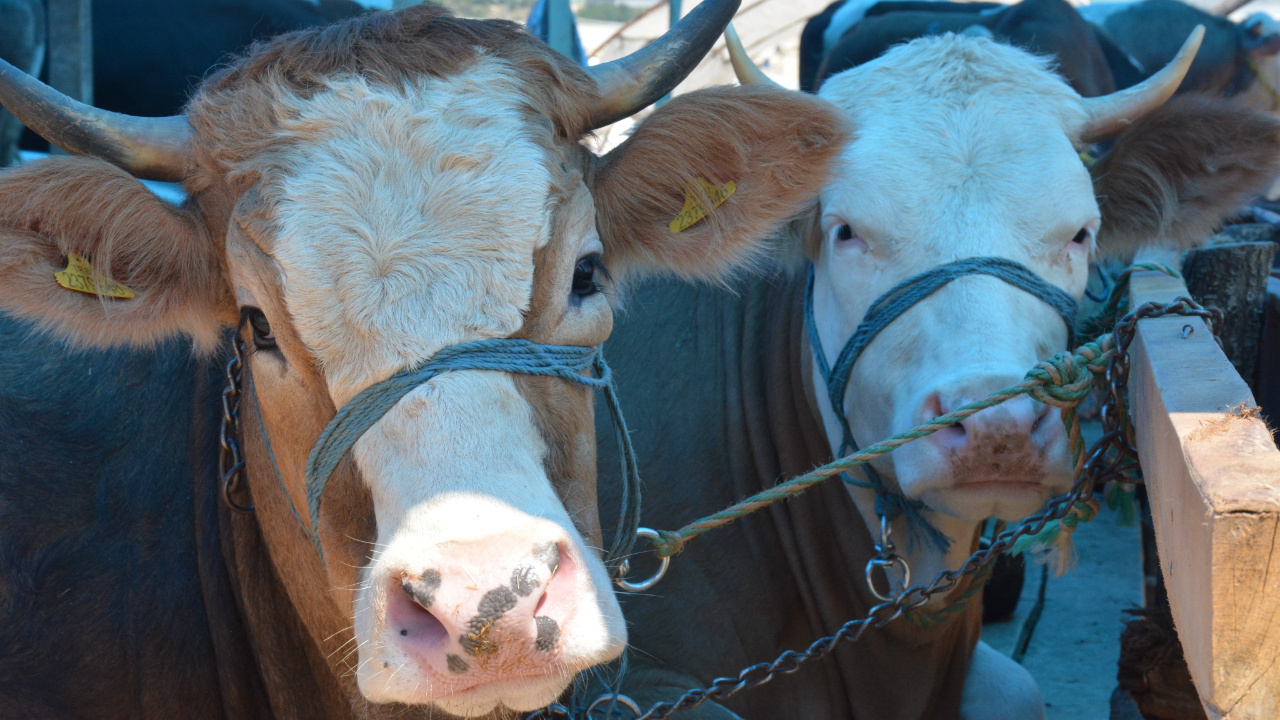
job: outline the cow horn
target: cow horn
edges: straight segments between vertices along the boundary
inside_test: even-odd
[[[1188,71],[1204,37],[1205,27],[1199,24],[1191,33],[1176,56],[1164,68],[1138,85],[1101,97],[1084,99],[1084,106],[1089,116],[1080,138],[1087,144],[1115,137],[1129,125],[1162,105],[1174,94]]]
[[[597,85],[600,101],[593,110],[590,124],[592,129],[605,126],[629,116],[651,105],[668,93],[685,78],[711,49],[716,40],[738,9],[741,0],[704,0],[664,34],[645,47],[627,56],[611,62],[591,67],[586,70]]]
[[[724,34],[731,63],[737,78],[742,85],[761,85],[775,87],[782,87],[770,78],[754,64],[748,55],[731,22],[725,29]]]
[[[167,181],[180,181],[190,156],[193,130],[184,116],[156,118],[136,117],[97,109],[68,97],[8,63],[0,59],[0,103],[24,124],[56,146],[74,154],[91,156],[113,164],[140,178]]]

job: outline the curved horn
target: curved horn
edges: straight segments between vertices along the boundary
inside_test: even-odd
[[[763,85],[781,88],[781,86],[766,75],[750,58],[731,22],[725,29],[724,34],[731,64],[741,85]]]
[[[596,83],[601,100],[593,110],[590,125],[592,129],[602,127],[629,116],[659,100],[683,80],[712,48],[716,40],[738,9],[741,0],[705,0],[663,35],[642,49],[617,60],[588,68],[587,72]]]
[[[0,103],[24,124],[58,147],[74,154],[91,156],[111,163],[142,179],[180,182],[191,152],[192,128],[184,116],[157,118],[135,117],[98,109],[72,99],[7,63],[0,59]]]
[[[1084,106],[1089,116],[1080,138],[1088,144],[1114,137],[1129,125],[1162,105],[1173,95],[1187,73],[1204,37],[1205,29],[1203,25],[1197,25],[1172,61],[1159,71],[1138,85],[1101,97],[1084,99]]]

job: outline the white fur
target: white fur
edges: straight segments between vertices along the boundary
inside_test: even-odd
[[[1038,58],[983,38],[945,36],[917,40],[828,80],[819,94],[846,111],[858,133],[843,154],[843,168],[821,196],[824,229],[848,222],[864,242],[838,241],[827,232],[815,268],[815,319],[828,358],[834,358],[877,296],[912,275],[964,257],[998,256],[1017,260],[1078,299],[1083,294],[1093,240],[1077,245],[1070,241],[1084,227],[1096,232],[1100,215],[1089,176],[1078,156],[1078,137],[1086,115],[1079,96]],[[996,389],[1017,383],[1039,361],[1066,347],[1066,327],[1054,309],[1028,294],[989,276],[972,276],[955,280],[904,314],[871,343],[855,367],[844,403],[854,434],[864,445],[919,424],[931,394],[977,399]],[[1055,412],[1035,437],[1045,447],[1044,462],[1026,476],[991,479],[1027,481],[1033,485],[986,490],[958,489],[943,449],[926,439],[907,445],[877,465],[890,483],[930,506],[929,518],[956,542],[946,555],[918,543],[907,555],[915,578],[927,578],[967,557],[978,522],[992,515],[1014,520],[1038,509],[1046,499],[1067,489],[1070,479],[1065,435]],[[841,434],[824,392],[816,393],[833,450]],[[852,489],[862,515],[877,533],[871,492]],[[990,415],[1039,412],[1025,399],[986,412]],[[907,537],[902,519],[895,526],[897,539]],[[1005,717],[1000,714],[974,714],[970,706],[965,717]],[[973,688],[976,705],[989,696]],[[975,671],[986,667],[984,657],[975,657]]]
[[[463,73],[444,79],[423,78],[401,92],[373,86],[358,78],[337,79],[282,120],[282,137],[302,140],[283,145],[274,161],[285,170],[272,189],[277,229],[270,252],[278,266],[294,331],[314,356],[339,408],[363,389],[456,343],[511,335],[520,328],[531,301],[534,252],[550,241],[552,212],[550,158],[536,133],[549,131],[523,114],[519,81],[503,61],[483,57]],[[532,410],[507,374],[462,370],[441,376],[408,395],[361,438],[354,448],[355,461],[373,497],[379,544],[374,562],[364,570],[355,603],[360,688],[374,702],[433,703],[454,714],[481,715],[500,705],[527,711],[550,701],[566,687],[576,671],[617,656],[625,643],[625,627],[602,562],[585,545],[550,484],[543,463],[547,450],[534,423]],[[507,577],[529,548],[546,539],[562,543],[580,566],[575,613],[561,624],[560,647],[550,675],[531,679],[494,673],[486,686],[458,690],[451,682],[411,666],[382,614],[401,573],[446,564]],[[514,539],[511,557],[478,556],[467,545],[501,533]],[[591,222],[567,224],[586,227],[582,237],[562,239],[583,246],[595,240]],[[607,303],[599,296],[591,307],[607,314]]]

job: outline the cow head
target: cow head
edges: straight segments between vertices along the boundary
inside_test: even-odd
[[[652,114],[623,146],[598,159],[578,141],[590,128],[636,111],[668,91],[714,42],[737,2],[707,2],[641,56],[584,72],[511,23],[463,20],[430,6],[364,16],[329,28],[292,33],[256,47],[202,84],[183,116],[156,121],[109,115],[76,104],[8,68],[0,77],[0,100],[54,141],[151,177],[181,178],[190,198],[182,208],[167,206],[125,171],[99,159],[52,159],[0,175],[0,307],[83,345],[146,345],[177,332],[188,334],[199,352],[212,352],[227,329],[239,327],[249,351],[240,420],[255,516],[275,573],[316,649],[352,701],[428,705],[462,716],[536,708],[558,697],[578,671],[619,655],[626,633],[599,551],[591,391],[563,380],[475,370],[450,371],[414,389],[362,435],[327,487],[318,528],[308,522],[304,470],[309,451],[335,412],[361,391],[458,343],[511,336],[556,345],[598,346],[612,329],[610,300],[620,279],[645,271],[713,278],[748,257],[766,234],[815,195],[827,167],[843,136],[843,122],[813,101],[770,90],[721,88],[681,96]],[[112,299],[63,289],[53,279],[73,252],[133,292],[132,299]],[[699,181],[736,183],[736,195],[704,220],[677,233],[667,227],[689,198],[707,202]],[[245,588],[247,604],[263,589]]]
[[[1015,260],[1079,300],[1084,292],[1091,260],[1100,253],[1128,254],[1139,242],[1193,243],[1269,177],[1280,153],[1280,126],[1268,118],[1192,97],[1160,107],[1176,88],[1200,40],[1198,30],[1171,65],[1140,86],[1102,98],[1083,99],[1052,71],[1049,61],[989,40],[951,35],[916,40],[825,81],[818,95],[839,107],[854,132],[804,241],[814,268],[814,316],[827,357],[835,357],[879,295],[913,275],[960,259],[992,255]],[[1018,382],[1039,361],[1067,348],[1068,328],[1052,306],[1019,289],[983,274],[955,279],[902,315],[870,344],[855,367],[843,402],[855,437],[866,445]],[[1012,521],[1032,512],[1071,484],[1069,454],[1058,412],[1023,395],[900,449],[876,465],[905,496],[923,501],[942,520],[980,521],[992,515]],[[1116,137],[1114,149],[1090,171],[1079,156],[1093,142]],[[834,449],[842,437],[824,391],[817,392]],[[759,78],[740,60],[740,77]]]

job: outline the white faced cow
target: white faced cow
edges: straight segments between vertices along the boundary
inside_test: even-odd
[[[231,610],[206,597],[207,617],[127,616],[148,587],[83,586],[74,572],[52,603],[126,614],[124,625],[191,628],[147,635],[156,645],[129,648],[143,669],[85,660],[142,639],[110,635],[105,615],[86,619],[72,646],[45,646],[42,653],[74,653],[84,684],[39,698],[40,677],[0,677],[8,714],[57,705],[90,716],[112,707],[132,716],[416,716],[438,710],[469,717],[531,710],[557,698],[579,671],[617,656],[626,642],[625,626],[599,553],[591,389],[565,379],[479,369],[449,371],[414,388],[367,429],[333,475],[313,523],[304,472],[309,453],[331,417],[363,391],[458,344],[516,337],[543,345],[595,347],[610,333],[613,279],[649,271],[712,278],[751,254],[761,238],[816,194],[844,133],[841,121],[814,101],[771,90],[724,88],[685,95],[656,111],[617,151],[596,159],[579,142],[585,132],[638,110],[669,91],[712,44],[738,3],[706,2],[665,37],[637,55],[586,73],[511,23],[456,19],[434,5],[366,15],[330,27],[292,33],[255,47],[202,84],[182,117],[126,118],[77,104],[7,65],[0,66],[0,102],[56,144],[92,158],[50,159],[0,174],[0,307],[82,347],[145,346],[182,332],[206,355],[235,327],[248,345],[240,424],[254,515],[221,519],[223,552],[212,567],[229,569]],[[708,217],[676,234],[668,226],[700,183],[737,179],[737,194]],[[130,298],[81,293],[54,280],[73,254],[134,293]],[[47,515],[95,489],[71,478],[38,477],[49,489]],[[182,181],[191,200],[179,209],[151,195],[132,175]],[[216,645],[219,673],[237,667],[249,684],[200,685]],[[34,618],[6,616],[4,626],[38,633]],[[135,545],[191,542],[185,537],[115,539]],[[1,483],[3,506],[19,497],[16,475]],[[6,564],[2,584],[39,581]],[[105,407],[97,412],[130,424],[131,414]],[[138,426],[138,442],[168,429]],[[35,467],[40,447],[6,448],[27,455]],[[196,591],[194,558],[171,573],[190,573]],[[39,558],[47,566],[62,549],[47,547]]]
[[[949,35],[916,40],[825,81],[819,96],[839,108],[853,135],[799,240],[808,263],[722,292],[663,285],[639,292],[611,340],[646,483],[645,525],[673,529],[841,454],[844,432],[831,402],[805,320],[806,275],[812,265],[814,335],[832,365],[878,297],[914,275],[961,260],[995,256],[1058,289],[1045,294],[1081,298],[1092,259],[1101,252],[1127,253],[1140,241],[1194,242],[1269,175],[1280,157],[1280,126],[1271,118],[1188,97],[1165,105],[1197,49],[1198,33],[1169,68],[1132,90],[1094,99],[1083,99],[1040,57],[985,39]],[[863,577],[881,528],[874,490],[833,481],[692,541],[651,596],[623,597],[635,653],[627,691],[644,706],[809,644],[879,604]],[[951,594],[787,676],[689,714],[698,718],[844,717],[884,719],[1042,717],[1043,709],[1035,683],[1022,668],[979,642],[981,602],[966,582]],[[1036,363],[1068,347],[1068,326],[1053,305],[986,273],[957,276],[892,321],[865,349],[836,398],[863,447],[1022,380]],[[885,488],[882,511],[920,503],[919,517],[951,539],[949,549],[912,534],[909,513],[892,518],[889,528],[916,584],[958,564],[974,550],[980,523],[991,515],[1015,522],[1068,488],[1071,478],[1065,434],[1057,411],[1024,397],[986,411],[874,462]],[[1090,172],[1078,156],[1090,143],[1112,138],[1116,145]],[[753,82],[763,77],[730,42],[740,77]],[[902,567],[891,566],[892,591],[902,589]]]

